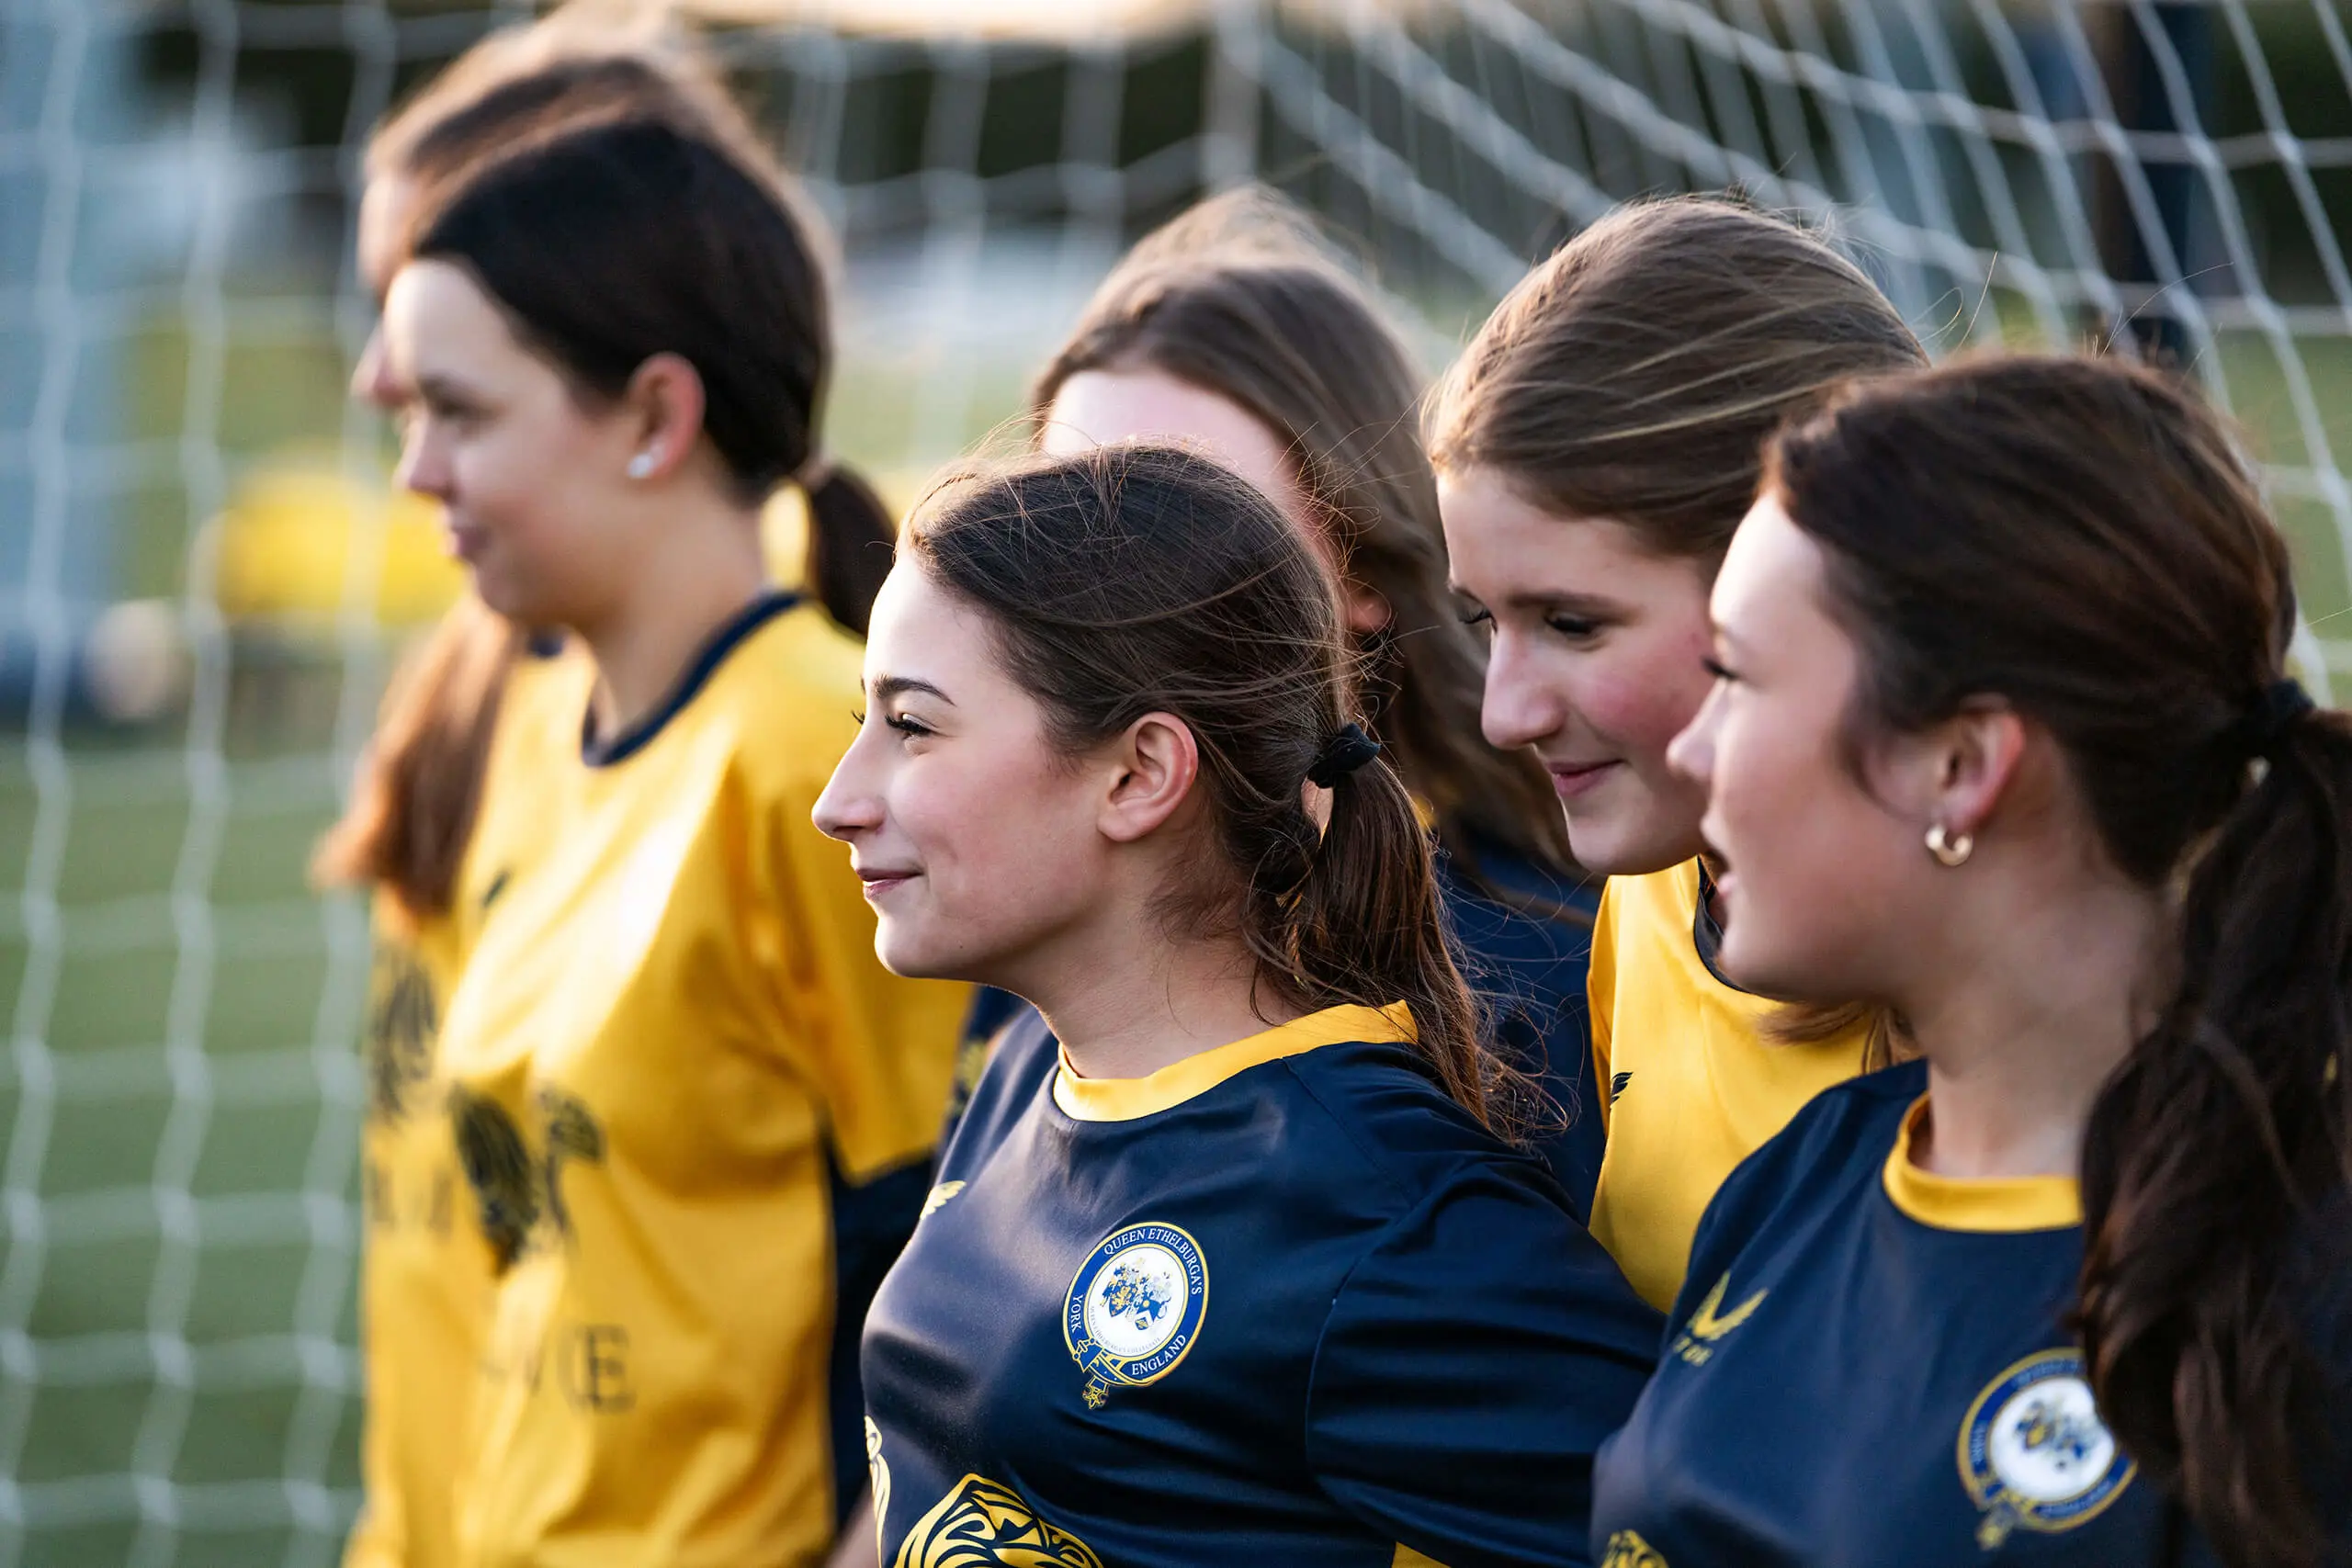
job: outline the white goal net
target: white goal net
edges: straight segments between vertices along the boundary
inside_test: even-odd
[[[356,1162],[364,1087],[355,1053],[368,968],[364,909],[306,889],[308,847],[336,805],[398,642],[444,602],[429,516],[390,494],[385,433],[341,392],[372,310],[349,268],[357,153],[371,122],[435,64],[530,8],[447,0],[0,0],[0,1564],[329,1562],[356,1506]],[[2110,343],[2185,364],[2245,427],[2299,554],[2306,679],[2352,676],[2352,45],[2340,5],[2311,0],[701,0],[715,42],[845,239],[842,364],[829,439],[903,496],[924,470],[1016,412],[1020,389],[1123,244],[1204,190],[1255,177],[1292,193],[1354,238],[1436,364],[1531,261],[1623,197],[1726,186],[1829,224],[1936,345]]]

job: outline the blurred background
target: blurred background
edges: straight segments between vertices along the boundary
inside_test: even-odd
[[[356,1153],[363,1089],[354,1052],[368,967],[363,908],[307,890],[305,858],[338,803],[391,661],[458,587],[429,509],[392,492],[388,434],[342,389],[373,310],[350,265],[359,152],[370,124],[442,61],[532,6],[395,0],[0,0],[0,1564],[330,1562],[356,1505]],[[2352,65],[2345,6],[2325,0],[707,0],[691,6],[842,237],[842,355],[828,440],[904,502],[933,466],[1018,413],[1021,390],[1123,245],[1204,191],[1259,178],[1303,200],[1351,238],[1436,367],[1523,268],[1618,198],[1724,186],[1830,225],[1935,345],[2112,343],[2187,364],[2245,426],[2300,552],[2307,680],[2352,679],[2351,499],[2340,453],[2352,453]]]

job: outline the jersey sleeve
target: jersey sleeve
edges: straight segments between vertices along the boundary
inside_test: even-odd
[[[821,779],[778,789],[756,809],[755,854],[748,895],[772,915],[773,950],[764,956],[783,1019],[777,1036],[820,1098],[842,1177],[854,1186],[933,1150],[948,1097],[961,1021],[971,997],[969,987],[898,977],[884,968],[874,952],[875,919],[850,863],[848,847],[819,834],[809,818]]]
[[[1614,882],[1604,886],[1593,927],[1587,982],[1589,1034],[1595,1072],[1594,1084],[1603,1131],[1608,1127],[1613,1100],[1611,1058],[1619,896]]]
[[[1662,1333],[1658,1316],[1634,1294],[1612,1261],[1532,1179],[1499,1165],[1472,1168],[1442,1184],[1388,1228],[1338,1290],[1316,1354],[1306,1411],[1306,1461],[1327,1495],[1377,1533],[1450,1568],[1586,1562],[1594,1450],[1624,1421],[1651,1370]]]

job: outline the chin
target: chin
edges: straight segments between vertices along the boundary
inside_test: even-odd
[[[971,977],[966,971],[967,966],[956,961],[960,955],[951,951],[942,951],[938,943],[925,942],[919,933],[894,928],[894,923],[886,918],[876,928],[876,954],[886,968],[901,977],[922,979],[966,980]]]
[[[1606,876],[1634,876],[1662,871],[1688,860],[1698,852],[1679,835],[1665,835],[1649,831],[1647,823],[1627,819],[1623,814],[1596,814],[1580,822],[1573,812],[1567,818],[1569,845],[1579,865],[1592,874]]]
[[[1769,942],[1743,941],[1737,936],[1737,915],[1725,931],[1716,964],[1724,976],[1746,991],[1775,1000],[1789,1002],[1845,1001],[1849,998],[1819,978],[1819,965],[1806,963],[1803,953],[1774,950]]]

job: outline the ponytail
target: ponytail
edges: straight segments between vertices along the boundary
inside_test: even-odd
[[[2083,1185],[2086,1242],[2078,1316],[2098,1407],[2122,1446],[2177,1497],[2227,1562],[2311,1568],[2324,1560],[2324,1531],[2310,1483],[2342,1472],[2352,1454],[2328,1454],[2322,1387],[2309,1351],[2308,1271],[2346,1262],[2304,1254],[2328,1223],[2342,1226],[2344,1195],[2352,1181],[2352,1075],[2345,1070],[2352,1032],[2352,726],[2341,713],[2284,715],[2256,784],[2230,812],[2190,874],[2181,910],[2180,988],[2154,1030],[2138,1043],[2095,1105],[2086,1137]]]
[[[805,491],[808,513],[803,580],[835,622],[861,636],[866,633],[873,604],[893,564],[897,533],[888,508],[864,479],[842,465],[831,463],[808,484]]]
[[[1246,933],[1261,964],[1288,977],[1307,1006],[1408,1004],[1417,1050],[1448,1094],[1490,1127],[1499,1120],[1502,1061],[1481,1045],[1476,1006],[1447,942],[1430,844],[1401,777],[1384,761],[1374,760],[1331,779],[1329,822],[1306,852],[1304,877],[1279,892],[1266,883],[1280,861],[1259,862],[1246,916]]]
[[[444,916],[452,908],[459,867],[473,829],[505,679],[523,640],[512,625],[469,596],[449,610],[396,676],[383,701],[373,742],[362,758],[350,803],[316,848],[311,865],[313,879],[323,886],[373,885],[386,891],[413,922]]]

